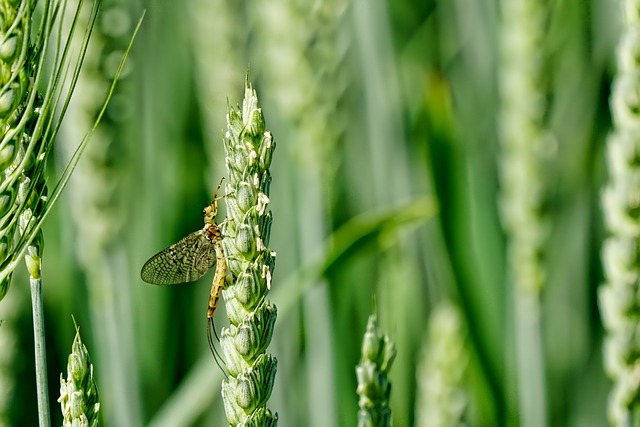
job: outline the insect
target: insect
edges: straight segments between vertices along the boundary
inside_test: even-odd
[[[216,334],[213,318],[221,293],[224,287],[227,269],[227,264],[222,243],[221,224],[216,224],[215,220],[218,210],[218,201],[225,196],[218,197],[218,193],[222,183],[221,179],[210,205],[205,207],[203,211],[204,219],[204,227],[190,234],[151,257],[143,266],[141,272],[141,279],[148,283],[158,285],[167,285],[192,282],[198,279],[217,264],[210,292],[207,314],[209,325],[208,341],[214,355],[216,357],[211,330]]]

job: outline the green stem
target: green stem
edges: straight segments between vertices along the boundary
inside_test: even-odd
[[[50,413],[48,393],[46,354],[44,323],[42,296],[42,278],[37,279],[30,278],[31,295],[34,331],[35,357],[37,396],[39,419],[39,427],[50,427]]]
[[[514,295],[515,311],[514,315],[515,327],[515,339],[517,366],[518,389],[520,417],[523,426],[534,427],[546,427],[545,369],[541,331],[540,306],[540,300],[537,294],[528,293],[520,289],[516,289]]]

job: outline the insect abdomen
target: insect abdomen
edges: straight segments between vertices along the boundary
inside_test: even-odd
[[[215,241],[215,249],[217,261],[217,266],[213,280],[210,293],[210,297],[207,315],[209,319],[213,318],[217,305],[219,299],[225,283],[227,265],[221,241]]]

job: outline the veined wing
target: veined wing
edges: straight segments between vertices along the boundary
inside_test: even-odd
[[[167,285],[195,281],[201,277],[214,266],[216,261],[215,246],[207,237],[204,229],[192,233],[150,258],[143,266],[141,272],[141,277],[145,282],[158,285]]]

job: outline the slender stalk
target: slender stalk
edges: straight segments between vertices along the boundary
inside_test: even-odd
[[[39,418],[39,427],[48,427],[51,425],[50,418],[46,358],[46,349],[42,295],[42,277],[35,278],[31,277],[30,282],[34,332],[37,395],[37,399]]]

